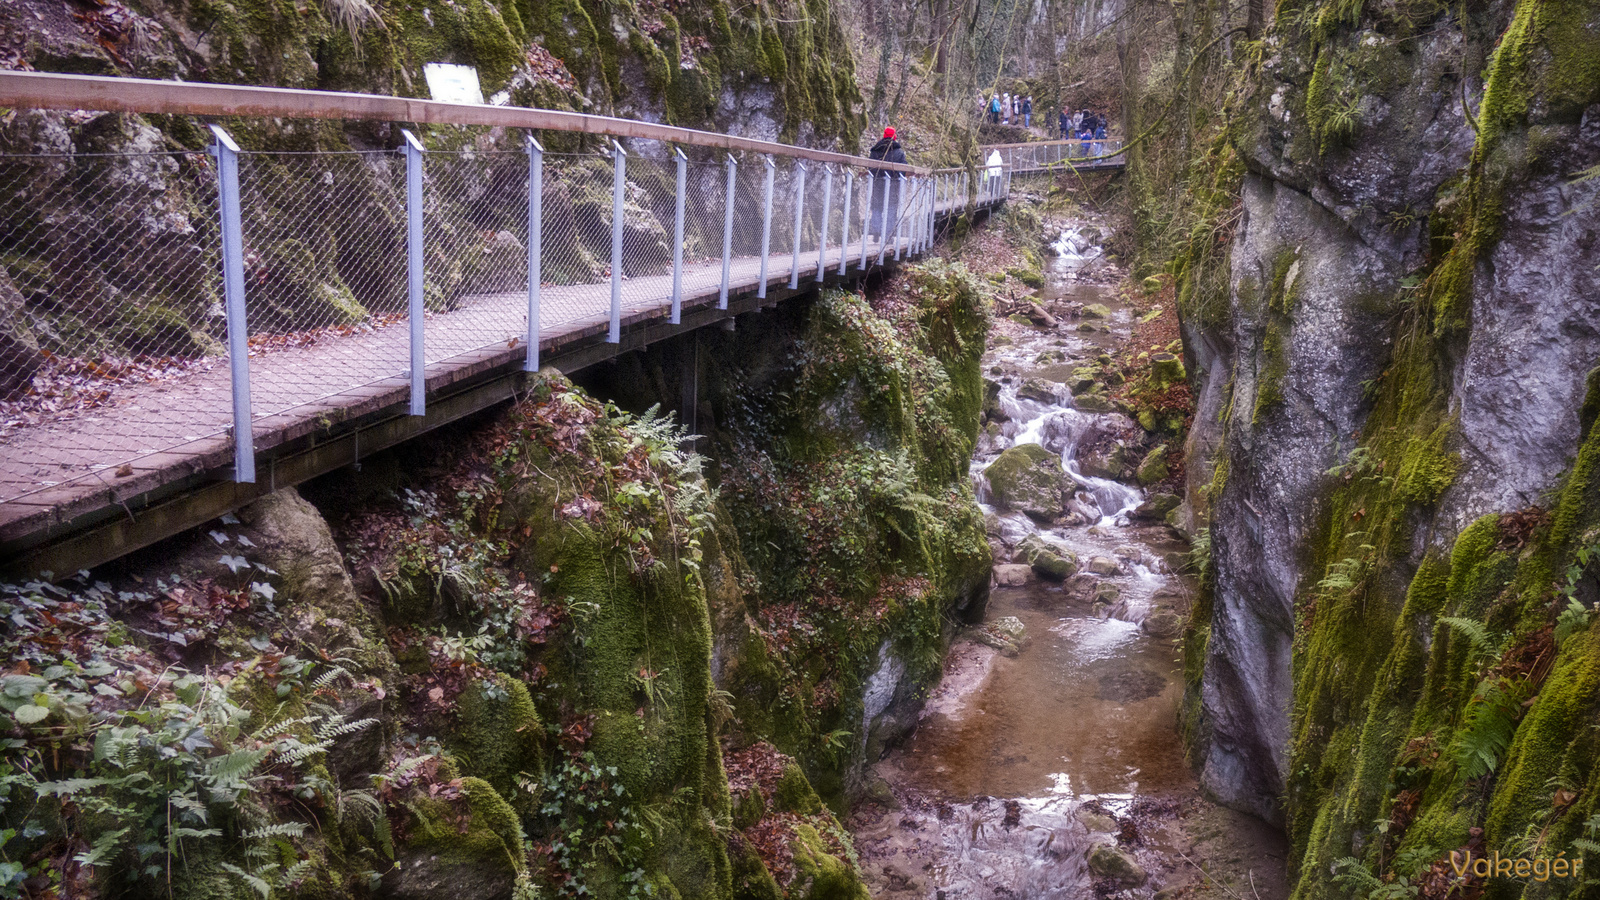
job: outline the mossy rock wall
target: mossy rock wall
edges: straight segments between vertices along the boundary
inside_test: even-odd
[[[987,589],[990,556],[966,471],[984,394],[979,366],[987,325],[987,295],[961,267],[929,263],[910,267],[899,287],[914,298],[909,307],[877,307],[859,294],[832,292],[740,320],[736,333],[705,331],[692,341],[653,349],[617,371],[592,375],[591,388],[638,407],[680,400],[688,373],[698,373],[695,431],[703,435],[720,495],[716,540],[725,563],[713,564],[721,589],[713,591],[719,686],[729,693],[745,740],[767,739],[799,760],[824,799],[837,806],[856,772],[911,726],[920,688],[938,676],[950,620],[980,615]]]
[[[1172,256],[1189,370],[1198,402],[1187,459],[1195,508],[1211,507],[1201,594],[1187,637],[1184,727],[1204,785],[1222,800],[1284,824],[1292,838],[1295,897],[1442,896],[1452,878],[1449,852],[1578,856],[1592,809],[1594,649],[1567,597],[1594,595],[1593,424],[1580,414],[1600,342],[1580,327],[1594,275],[1551,276],[1585,253],[1568,221],[1593,229],[1596,210],[1568,196],[1567,179],[1600,163],[1600,141],[1582,125],[1596,115],[1600,83],[1564,74],[1593,71],[1600,20],[1586,3],[1497,3],[1455,17],[1441,8],[1302,2],[1279,6],[1260,69],[1197,159],[1215,176],[1194,228]],[[1489,877],[1486,897],[1580,896],[1576,882]],[[1443,99],[1465,80],[1469,117]]]

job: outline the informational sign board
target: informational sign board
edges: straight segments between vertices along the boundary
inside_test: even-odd
[[[429,63],[424,65],[424,73],[432,100],[454,103],[484,104],[478,73],[474,66],[440,63]]]

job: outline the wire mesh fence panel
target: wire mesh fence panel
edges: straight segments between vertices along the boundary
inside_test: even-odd
[[[732,263],[730,267],[730,285],[734,288],[755,284],[759,273],[763,234],[765,185],[767,176],[767,168],[762,157],[749,154],[738,156],[739,163],[736,172],[734,198],[734,225],[732,237]],[[775,195],[772,206],[774,219],[780,209]],[[778,245],[774,236],[769,234],[770,246],[775,249]],[[774,195],[777,191],[776,177],[774,172]]]
[[[239,172],[246,313],[250,338],[252,414],[258,419],[320,407],[336,396],[403,374],[409,367],[409,348],[403,158],[386,152],[240,154]]]
[[[624,190],[622,258],[622,291],[624,310],[633,310],[667,306],[671,298],[672,246],[676,224],[676,162],[670,158],[654,158],[634,156],[628,160]]]
[[[522,152],[431,152],[425,155],[424,178],[425,360],[432,363],[481,350],[525,348],[528,306],[528,155]]]
[[[796,191],[799,175],[798,161],[790,158],[777,158],[772,209],[770,277],[783,276],[786,280],[791,268],[795,230]]]
[[[155,154],[0,156],[0,460],[0,502],[36,494],[86,477],[113,480],[131,474],[129,463],[192,441],[224,434],[231,417],[215,235],[218,228],[215,169],[205,153]]]
[[[685,303],[718,292],[721,282],[721,264],[726,208],[726,165],[708,161],[691,161],[686,167],[688,189],[686,194],[683,260],[685,268],[683,291]]]
[[[547,333],[579,322],[608,316],[614,166],[611,157],[592,154],[545,154],[542,199],[542,276],[541,327]]]

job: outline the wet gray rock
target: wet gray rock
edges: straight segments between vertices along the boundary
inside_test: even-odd
[[[1009,448],[984,470],[995,504],[1002,507],[1023,512],[1033,518],[1048,522],[1063,513],[1062,486],[1066,476],[1059,457],[1037,444],[1029,443]]]
[[[1169,638],[1174,637],[1181,633],[1184,627],[1184,621],[1181,616],[1170,610],[1158,610],[1149,614],[1141,624],[1142,631],[1154,637],[1161,638]]]
[[[1102,556],[1097,556],[1090,559],[1085,567],[1087,571],[1097,575],[1110,576],[1122,574],[1121,566],[1114,558]]]
[[[1164,521],[1168,514],[1179,507],[1183,501],[1177,495],[1166,493],[1152,493],[1137,507],[1129,514],[1131,518],[1152,521]]]
[[[1056,581],[1062,581],[1076,572],[1078,563],[1076,555],[1066,547],[1049,540],[1035,533],[1027,538],[1018,545],[1015,556],[1017,560],[1027,563],[1041,577]]]
[[[1019,399],[1029,400],[1052,405],[1058,402],[1060,386],[1038,378],[1027,378],[1017,390],[1017,395]]]
[[[1097,844],[1088,853],[1088,863],[1090,870],[1094,875],[1111,880],[1124,887],[1137,887],[1143,885],[1148,879],[1148,875],[1131,854],[1113,845],[1107,844]]]
[[[993,572],[994,583],[999,586],[1021,586],[1033,579],[1033,570],[1028,564],[1001,564],[995,566]]]
[[[1114,411],[1115,407],[1110,399],[1102,394],[1096,393],[1087,393],[1075,397],[1073,401],[1073,407],[1083,412],[1102,413],[1108,413]]]

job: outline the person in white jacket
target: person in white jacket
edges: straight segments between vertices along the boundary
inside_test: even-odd
[[[1003,160],[997,149],[992,151],[986,161],[985,175],[987,183],[986,192],[991,196],[998,191],[1003,168]]]

